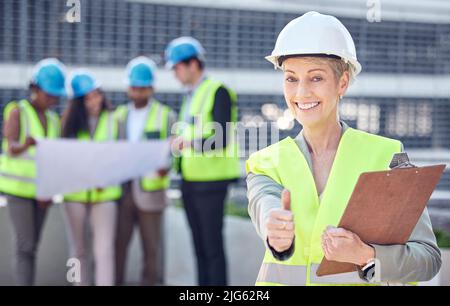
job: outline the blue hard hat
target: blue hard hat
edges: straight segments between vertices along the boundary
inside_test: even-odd
[[[31,83],[39,87],[43,91],[53,96],[66,96],[65,87],[65,77],[66,69],[63,63],[61,63],[58,59],[54,58],[48,58],[40,61],[34,66],[33,73]]]
[[[127,82],[128,86],[137,87],[148,87],[153,86],[155,80],[155,76],[156,64],[152,60],[148,58],[143,56],[138,56],[140,57],[135,58],[128,63],[127,68]]]
[[[199,41],[191,37],[180,37],[170,42],[165,51],[166,67],[170,69],[174,67],[178,63],[182,61],[190,58],[195,57],[199,58],[200,60],[204,60],[205,51]]]
[[[78,98],[84,96],[100,87],[100,85],[90,72],[85,70],[77,70],[79,71],[74,71],[71,75],[69,84],[73,94],[73,98]]]

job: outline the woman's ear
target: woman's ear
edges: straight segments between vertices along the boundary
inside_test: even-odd
[[[341,77],[339,83],[339,97],[344,96],[347,90],[349,85],[350,75],[349,71],[344,71],[344,72]]]

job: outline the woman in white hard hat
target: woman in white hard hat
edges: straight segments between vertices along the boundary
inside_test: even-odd
[[[342,228],[336,228],[359,176],[362,172],[386,170],[393,155],[404,150],[401,142],[351,128],[339,119],[338,106],[347,89],[361,70],[351,35],[341,22],[334,17],[313,12],[309,12],[288,23],[280,33],[272,54],[266,58],[284,73],[284,94],[287,105],[303,129],[295,139],[287,138],[251,155],[247,162],[249,212],[258,233],[266,244],[266,253],[257,280],[258,285],[299,285],[366,284],[373,281],[403,283],[429,280],[438,273],[441,263],[440,252],[436,244],[428,213],[424,211],[409,240],[405,245],[370,245],[361,240],[356,234]],[[317,267],[324,256],[329,260],[350,263],[360,267],[359,272],[320,277],[316,276]]]

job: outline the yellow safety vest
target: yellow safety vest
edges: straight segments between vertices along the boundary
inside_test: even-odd
[[[171,110],[168,106],[164,105],[158,101],[153,100],[150,105],[142,137],[143,140],[156,139],[165,140],[170,136],[169,123],[169,115]],[[168,175],[164,176],[158,176],[151,174],[140,179],[140,184],[143,191],[150,192],[158,190],[167,189],[170,184],[170,179]],[[116,118],[120,123],[123,131],[125,131],[128,114],[128,107],[125,105],[120,105],[116,111]]]
[[[237,108],[236,104],[237,98],[236,94],[231,90],[227,88],[229,94],[232,102],[230,130],[228,131],[229,139],[225,149],[219,149],[202,152],[198,152],[192,148],[183,149],[181,155],[181,173],[185,181],[218,181],[230,179],[234,179],[240,177],[240,168],[238,154],[238,148],[236,136]],[[209,79],[205,79],[194,93],[189,109],[186,106],[186,101],[183,102],[180,112],[180,121],[184,121],[186,117],[184,112],[189,112],[189,122],[184,122],[184,127],[178,130],[178,134],[182,136],[184,140],[190,141],[201,138],[205,139],[214,135],[215,130],[212,113],[214,106],[216,92],[223,84],[217,81]]]
[[[270,251],[266,252],[257,280],[257,285],[361,285],[369,283],[361,279],[357,272],[347,273],[320,277],[316,276],[316,271],[324,255],[321,245],[321,235],[328,225],[337,226],[343,214],[360,174],[364,172],[387,170],[394,153],[401,152],[401,145],[399,141],[349,128],[344,132],[340,141],[326,187],[322,194],[322,200],[319,200],[313,176],[306,160],[293,139],[289,137],[251,155],[246,164],[247,172],[264,175],[269,177],[290,191],[291,195],[291,209],[293,213],[295,222],[295,230],[294,253],[287,261],[280,261],[274,258]]]
[[[100,190],[94,189],[77,192],[64,195],[64,200],[67,202],[95,203],[119,200],[121,193],[121,186],[110,186]],[[97,125],[94,133],[93,140],[97,142],[117,140],[118,131],[117,124],[112,113],[108,111],[102,111],[99,117]],[[77,139],[85,141],[91,140],[90,134],[86,131],[78,132]],[[89,176],[89,173],[85,174]]]
[[[0,157],[0,191],[10,195],[31,199],[35,199],[36,195],[36,169],[35,160],[36,148],[33,146],[18,156],[12,156],[7,153],[8,149],[8,140],[3,137],[2,144],[2,154]],[[60,134],[60,123],[58,115],[55,112],[47,110],[45,113],[47,124],[47,135],[39,119],[38,115],[32,105],[26,100],[22,100],[18,102],[12,101],[5,106],[3,117],[6,122],[11,112],[15,107],[19,107],[20,111],[20,130],[19,143],[23,144],[28,135],[36,139],[49,138],[57,138]]]

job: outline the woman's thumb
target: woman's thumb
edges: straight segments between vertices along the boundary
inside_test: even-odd
[[[285,189],[282,191],[281,198],[282,208],[285,210],[291,210],[291,198],[289,190]]]

